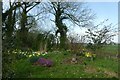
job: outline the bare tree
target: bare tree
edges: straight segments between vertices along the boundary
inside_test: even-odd
[[[20,27],[22,28],[20,30],[21,39],[22,39],[22,41],[24,41],[25,43],[26,39],[27,39],[27,35],[29,30],[32,26],[29,26],[30,25],[34,22],[31,22],[29,21],[31,19],[31,21],[33,20],[34,21],[36,20],[33,18],[33,16],[28,14],[30,10],[31,10],[40,3],[39,2],[37,3],[36,2],[18,2],[19,4],[22,4],[22,6],[20,6],[20,8],[21,10],[20,10],[21,18],[20,18]],[[28,26],[29,26],[29,27]],[[24,36],[23,36],[24,35]]]
[[[31,13],[31,10],[34,8],[38,8],[35,6],[37,6],[41,3],[39,2],[24,2],[24,0],[20,2],[13,1],[15,2],[9,2],[9,8],[2,13],[3,27],[2,26],[3,32],[3,36],[4,42],[6,38],[7,41],[5,42],[10,43],[10,44],[7,45],[9,45],[11,47],[10,45],[11,43],[10,41],[10,38],[12,38],[12,36],[14,36],[13,38],[15,37],[16,36],[21,40],[18,40],[23,42],[22,44],[26,43],[25,46],[27,43],[27,35],[30,29],[36,25],[37,24],[36,21],[37,18],[36,17],[40,15],[38,14],[41,14],[42,11],[39,11],[39,13],[35,13]],[[18,26],[17,30],[16,27],[16,26]],[[14,39],[11,39],[12,41],[13,43],[13,40]],[[15,39],[14,40],[15,42]]]
[[[91,47],[95,52],[95,50],[100,48],[105,44],[107,44],[111,42],[112,38],[116,35],[115,33],[116,29],[115,31],[115,26],[114,26],[111,24],[107,25],[105,25],[101,28],[99,30],[98,25],[95,30],[89,29],[88,30],[87,32],[86,30],[87,35],[86,36],[89,40],[89,41],[90,46],[88,47],[92,46]],[[107,21],[106,19],[104,22],[103,20],[102,26],[103,24],[103,23]],[[101,25],[101,24],[100,23],[100,25]]]
[[[3,12],[2,13],[2,37],[3,41],[4,45],[3,43],[3,49],[4,47],[8,48],[9,46],[12,47],[11,45],[13,41],[11,40],[13,40],[13,36],[14,28],[16,25],[16,14],[17,8],[21,6],[23,4],[19,4],[15,2],[9,2],[9,6],[8,4],[9,8]]]
[[[79,2],[80,3],[76,2],[50,2],[48,5],[48,2],[46,7],[49,12],[50,13],[54,15],[55,19],[51,21],[54,21],[57,28],[56,35],[59,33],[60,33],[60,44],[61,48],[65,48],[62,46],[65,46],[66,38],[66,34],[68,30],[68,27],[66,22],[64,21],[67,20],[68,20],[68,22],[76,25],[77,26],[81,27],[85,27],[89,26],[92,22],[94,14],[91,14],[91,10],[87,8],[83,7],[83,3]]]

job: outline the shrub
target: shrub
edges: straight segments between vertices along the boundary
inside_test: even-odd
[[[40,58],[36,56],[31,56],[33,57],[30,57],[29,61],[31,62],[29,63],[33,63],[38,62],[36,61]]]
[[[39,58],[37,62],[35,62],[36,65],[40,65],[49,67],[53,65],[53,62],[51,60],[43,58]]]

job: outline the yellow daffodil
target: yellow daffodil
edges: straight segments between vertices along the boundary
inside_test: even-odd
[[[41,53],[37,53],[38,57],[40,54]]]
[[[32,54],[32,56],[35,56],[35,54]]]
[[[27,56],[30,57],[32,57],[32,55]]]
[[[92,54],[88,52],[89,53],[85,53],[85,56],[88,57],[92,57]]]

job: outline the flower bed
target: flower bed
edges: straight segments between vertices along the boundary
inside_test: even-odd
[[[29,57],[30,59],[30,57],[39,56],[44,56],[48,53],[47,52],[43,52],[37,51],[38,52],[30,51],[24,51],[17,49],[16,49],[11,52],[14,54],[18,54],[20,57],[21,55],[25,57]],[[9,51],[8,50],[8,52],[9,52]]]

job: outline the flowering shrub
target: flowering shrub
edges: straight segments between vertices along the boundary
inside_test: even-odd
[[[35,62],[36,65],[40,65],[49,67],[53,65],[53,62],[51,60],[43,58],[40,58],[36,61],[38,62]]]

